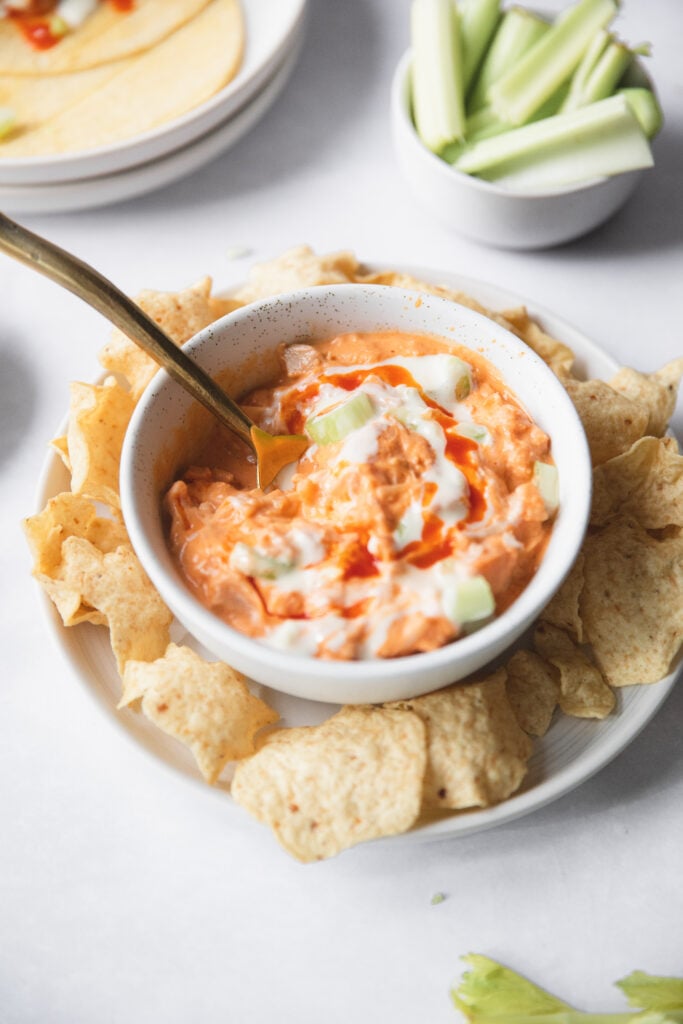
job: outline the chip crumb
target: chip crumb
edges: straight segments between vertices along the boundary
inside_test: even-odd
[[[447,899],[447,895],[442,892],[437,892],[433,894],[433,895],[430,901],[431,905],[437,905],[443,902]]]

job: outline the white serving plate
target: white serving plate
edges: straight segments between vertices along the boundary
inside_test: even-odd
[[[404,835],[380,840],[393,843],[434,840],[476,832],[518,818],[561,797],[604,767],[635,738],[664,702],[679,675],[679,669],[656,684],[626,687],[617,691],[617,709],[601,722],[558,715],[544,738],[534,741],[534,752],[521,790],[513,797],[494,807],[450,814],[420,824]],[[225,779],[212,788],[204,783],[189,751],[151,724],[143,715],[130,709],[116,710],[121,687],[105,628],[85,624],[65,630],[50,601],[40,593],[50,633],[76,676],[106,715],[122,729],[125,735],[160,763],[176,771],[184,780],[198,783],[197,793],[222,803],[220,814],[228,813],[231,826],[238,829],[245,813],[230,801]],[[458,274],[417,267],[401,267],[407,274],[468,293],[488,308],[499,311],[524,304],[550,334],[569,345],[577,355],[577,372],[590,377],[609,378],[618,368],[614,360],[583,334],[539,304],[497,287]],[[253,689],[281,714],[283,725],[318,724],[335,710],[329,705],[289,697],[267,687]],[[39,486],[36,506],[41,509],[50,497],[69,487],[68,475],[56,453],[48,456]],[[202,650],[179,626],[172,637]]]
[[[241,0],[245,24],[245,51],[241,67],[234,79],[209,100],[183,115],[152,130],[113,144],[73,153],[5,160],[0,159],[0,185],[50,185],[102,175],[109,176],[117,172],[159,159],[184,147],[224,124],[257,96],[291,52],[298,48],[305,21],[307,0]]]
[[[46,185],[0,185],[0,205],[4,212],[29,214],[60,213],[102,206],[126,200],[155,190],[182,178],[203,166],[238,142],[268,111],[285,87],[296,64],[303,40],[302,31],[282,63],[262,90],[243,108],[224,123],[190,144],[165,156],[117,173]]]

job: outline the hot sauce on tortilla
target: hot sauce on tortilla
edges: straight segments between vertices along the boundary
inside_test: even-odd
[[[36,50],[47,50],[58,44],[71,27],[58,16],[59,0],[25,0],[21,2],[8,0],[0,5],[0,14],[12,19],[26,41]],[[135,0],[105,0],[118,12],[128,12],[134,9]],[[97,0],[98,4],[104,0]]]
[[[192,466],[168,491],[165,502],[170,518],[170,545],[192,590],[204,605],[238,630],[273,646],[323,658],[346,659],[393,657],[434,649],[465,635],[506,609],[533,577],[551,533],[554,510],[538,485],[537,464],[552,467],[549,438],[532,420],[489,363],[477,353],[433,337],[389,333],[341,335],[322,344],[285,346],[281,353],[282,373],[272,385],[255,391],[242,402],[254,420],[272,433],[308,433],[313,443],[295,466],[286,468],[268,493],[255,489],[254,468],[240,444],[218,431],[201,466]]]

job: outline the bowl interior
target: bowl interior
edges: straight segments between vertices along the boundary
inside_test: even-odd
[[[325,339],[342,332],[396,330],[435,335],[476,350],[490,360],[539,426],[549,434],[560,477],[560,509],[543,562],[525,591],[504,614],[476,633],[432,652],[393,659],[356,662],[330,662],[272,649],[232,629],[203,607],[189,592],[167,548],[160,496],[196,453],[210,424],[209,416],[164,372],[158,373],[138,404],[128,431],[122,459],[121,486],[123,513],[134,547],[152,581],[185,627],[212,651],[258,681],[298,696],[336,702],[398,699],[428,691],[475,671],[509,645],[529,624],[567,574],[583,538],[589,508],[591,468],[583,430],[569,398],[555,376],[528,347],[495,322],[463,306],[441,298],[386,286],[332,285],[281,296],[244,307],[202,331],[186,345],[186,350],[235,397],[273,379],[277,371],[276,349],[280,344]]]

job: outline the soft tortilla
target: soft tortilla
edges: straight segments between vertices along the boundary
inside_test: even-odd
[[[0,20],[0,74],[25,75],[53,75],[83,70],[128,57],[151,48],[196,16],[209,4],[210,0],[138,0],[130,12],[120,12],[110,3],[100,3],[96,11],[75,31],[48,50],[37,50],[23,40],[17,26],[8,20]]]
[[[89,80],[81,91],[70,76],[51,78],[52,88],[63,95],[64,108],[43,120],[41,114],[24,110],[24,123],[33,124],[40,120],[38,127],[22,132],[0,146],[0,157],[13,158],[88,150],[145,132],[184,114],[209,99],[233,78],[241,62],[244,40],[243,18],[237,0],[213,0],[207,7],[167,38],[135,59],[122,62],[114,74],[102,69],[77,74]],[[14,110],[14,100],[7,93],[5,79],[5,103]],[[14,78],[20,96],[24,80]],[[53,94],[50,105],[54,111],[59,102]],[[40,91],[29,81],[29,86],[39,99]]]

